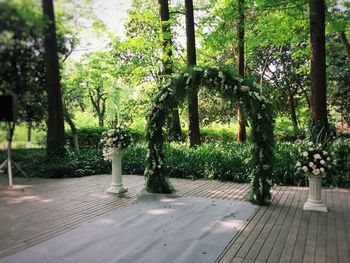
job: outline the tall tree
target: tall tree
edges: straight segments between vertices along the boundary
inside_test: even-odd
[[[36,10],[35,6],[28,3],[5,1],[0,3],[0,94],[16,94],[18,101],[18,122],[40,122],[45,118],[47,101],[45,91],[45,69],[43,65],[44,49],[43,51],[42,20],[35,15]]]
[[[299,45],[290,44],[278,48],[274,48],[272,56],[274,69],[268,73],[270,73],[268,82],[269,86],[267,89],[270,95],[275,98],[274,109],[278,114],[288,114],[293,124],[295,135],[297,135],[298,130],[297,107],[301,102],[300,94],[301,95],[306,92],[309,95],[309,78],[307,73],[301,69],[306,65],[308,65],[309,60],[309,56],[292,57],[299,48]]]
[[[201,144],[200,143],[199,116],[198,111],[198,92],[199,91],[195,90],[188,95],[188,102],[189,124],[189,129],[190,147],[194,147]],[[185,0],[186,18],[186,26],[187,48],[187,65],[190,66],[196,65],[196,55],[195,38],[194,23],[193,0]]]
[[[48,119],[47,142],[47,151],[48,155],[53,154],[62,154],[64,151],[64,123],[62,99],[60,80],[57,42],[53,0],[42,0],[43,13],[46,20],[46,25],[44,31],[45,62],[46,70],[46,82],[48,97]]]
[[[310,8],[310,32],[311,54],[311,112],[313,125],[315,134],[319,134],[321,131],[326,132],[328,131],[327,109],[326,92],[326,59],[325,36],[325,0],[310,0],[309,4]]]
[[[244,22],[245,18],[244,9],[244,0],[238,0],[238,12],[239,20],[237,25],[238,45],[238,56],[237,61],[238,73],[243,79],[244,77],[244,71],[245,67],[244,62],[245,64],[244,55],[244,45],[245,37]],[[242,115],[242,111],[240,103],[238,101],[237,106],[237,114],[238,128],[237,139],[238,143],[241,143],[246,141],[246,134],[245,119],[243,113]]]
[[[327,74],[328,82],[327,90],[328,96],[327,98],[329,106],[336,110],[337,113],[340,113],[341,121],[345,122],[350,123],[350,61],[350,57],[348,57],[347,52],[343,45],[334,33],[327,38],[329,49],[327,50],[328,60]]]
[[[346,36],[345,32],[343,31],[341,32],[339,32],[339,37],[344,47],[349,58],[350,58],[350,45]]]
[[[79,98],[79,92],[82,92],[83,95],[89,98],[94,113],[98,119],[99,126],[104,126],[107,112],[107,101],[113,94],[114,89],[116,88],[117,80],[118,65],[112,56],[110,52],[91,52],[91,53],[84,55],[79,63],[75,64],[75,72],[73,72],[67,81],[67,83],[63,82],[67,86],[65,90],[68,94],[65,97],[66,102],[69,102],[66,97],[69,96],[69,92],[74,92],[75,96]],[[77,102],[79,100],[73,99]]]
[[[168,0],[159,0],[160,8],[160,15],[162,35],[162,41],[163,57],[162,55],[163,72],[164,78],[168,78],[172,75],[173,71],[173,53],[172,38],[169,17],[169,7]],[[170,126],[169,132],[171,137],[175,139],[181,139],[181,128],[179,114],[178,109],[174,109],[172,112],[172,116]]]

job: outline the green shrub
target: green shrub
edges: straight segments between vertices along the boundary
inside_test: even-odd
[[[332,154],[332,158],[333,160],[331,170],[329,176],[327,176],[325,184],[329,185],[346,187],[350,187],[350,137],[341,136],[337,138],[331,142],[329,146],[329,150]]]
[[[236,133],[234,128],[201,128],[201,141],[205,143],[222,143],[222,144],[235,142],[236,138]],[[86,149],[95,148],[95,149],[99,148],[99,143],[101,138],[104,131],[108,130],[107,128],[98,126],[94,127],[90,127],[82,127],[77,130],[79,143],[80,148]],[[138,128],[128,128],[131,134],[134,142],[136,143],[145,141],[145,130]],[[73,147],[73,139],[71,130],[67,130],[65,133],[66,141],[68,147]],[[183,139],[185,142],[188,138],[188,131],[183,129]],[[249,136],[250,130],[248,127],[247,132]]]
[[[146,162],[147,149],[145,144],[137,144],[127,149],[123,155],[122,163],[123,169],[123,173],[128,174],[136,174],[143,175],[147,163]]]
[[[273,176],[275,184],[286,185],[305,185],[306,179],[304,175],[294,173],[296,172],[295,165],[299,159],[299,155],[302,150],[304,143],[297,141],[293,143],[287,142],[282,142],[276,143],[275,150],[275,160]]]
[[[248,165],[250,158],[249,151],[250,153],[249,147],[232,143],[227,146],[223,146],[218,144],[204,144],[196,148],[190,148],[186,145],[180,144],[172,144],[167,146],[165,150],[165,165],[167,169],[167,173],[172,177],[191,178],[191,179],[202,178],[210,179],[229,180],[239,182],[247,182],[251,170]]]
[[[75,151],[69,151],[64,158],[52,156],[49,159],[46,155],[46,149],[21,149],[13,151],[13,160],[19,163],[24,171],[31,177],[61,178],[70,177],[78,177],[90,175],[110,173],[111,168],[110,164],[104,161],[101,150],[92,150],[94,149]],[[1,157],[5,158],[5,154],[3,151]]]
[[[135,143],[144,141],[145,139],[145,131],[143,130],[132,128],[129,129],[129,130],[132,136],[132,138]]]
[[[165,163],[167,175],[171,177],[194,179],[200,178],[232,181],[239,182],[249,182],[252,169],[250,164],[251,154],[251,147],[249,143],[243,144],[229,143],[225,144],[205,143],[196,148],[189,148],[186,144],[172,143],[165,146]],[[60,178],[85,176],[111,173],[111,163],[104,160],[101,149],[82,149],[78,151],[69,151],[64,158],[47,158],[45,149],[22,149],[13,151],[13,159],[20,164],[23,169],[28,175],[36,177]],[[305,149],[307,143],[299,142],[292,143],[286,142],[278,142],[275,147],[275,159],[273,175],[273,183],[283,185],[305,185],[306,179],[305,175],[295,173],[295,165],[299,158],[300,153]],[[330,144],[330,151],[334,152],[335,159],[331,173],[324,178],[323,183],[326,186],[350,187],[350,148],[349,139],[338,139]],[[139,143],[127,149],[123,157],[123,174],[143,174],[146,167],[147,147],[145,143]],[[1,151],[0,156],[2,161],[6,156],[6,152]]]
[[[94,127],[86,127],[80,128],[77,130],[78,136],[79,147],[83,149],[94,148],[96,148],[95,149],[99,147],[99,142],[101,138],[103,132],[107,130],[107,128],[106,128],[98,126]],[[73,139],[71,130],[67,130],[65,133],[66,137],[66,143],[67,143],[69,147],[73,147]]]
[[[231,143],[236,141],[236,134],[234,130],[222,128],[211,129],[209,128],[201,128],[201,141],[204,142],[214,142]]]
[[[200,134],[201,142],[204,143],[222,143],[220,144],[232,143],[236,141],[237,134],[236,133],[236,127],[226,128],[207,128],[203,127],[205,128],[200,128]],[[182,137],[183,141],[187,141],[188,139],[188,130],[186,129],[182,129]],[[251,128],[247,127],[247,134],[249,137],[250,133],[250,129]]]
[[[111,169],[110,163],[106,162],[103,157],[101,150],[93,150],[85,150],[75,151],[69,152],[66,157],[66,161],[67,165],[70,169],[70,174],[64,175],[67,177],[77,177],[89,175],[93,175],[110,173]]]
[[[100,148],[99,143],[102,136],[102,133],[108,130],[108,129],[104,127],[97,126],[95,127],[87,127],[79,128],[77,131],[78,135],[79,147],[83,149],[96,149]],[[137,129],[128,129],[130,132],[132,136],[133,141],[135,142],[139,142],[145,139],[144,131]],[[67,130],[65,133],[66,141],[68,147],[72,148],[74,144],[73,142],[73,138],[71,130]]]

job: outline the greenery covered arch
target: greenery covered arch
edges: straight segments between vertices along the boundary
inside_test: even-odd
[[[233,102],[237,102],[241,103],[250,121],[252,129],[252,142],[253,146],[252,153],[253,162],[255,167],[251,179],[251,200],[260,205],[269,203],[271,196],[270,192],[272,172],[273,150],[273,123],[271,107],[268,101],[264,97],[259,94],[259,88],[257,84],[250,80],[246,79],[242,79],[236,75],[229,69],[225,67],[190,67],[180,74],[172,77],[169,83],[163,87],[161,91],[155,96],[152,108],[148,114],[147,132],[148,150],[148,163],[145,173],[147,191],[157,193],[170,193],[173,189],[165,177],[163,145],[164,141],[163,128],[168,114],[181,103],[183,102],[187,95],[198,90],[199,87],[206,87],[210,90],[214,90],[218,92],[225,98],[230,98]]]

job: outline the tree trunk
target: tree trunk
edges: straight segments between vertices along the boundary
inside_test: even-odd
[[[199,116],[198,111],[198,91],[194,90],[193,92],[189,92],[188,97],[188,102],[189,124],[189,129],[190,147],[194,147],[201,144],[200,143]],[[196,65],[196,57],[195,40],[194,21],[193,4],[193,0],[185,0],[186,14],[186,26],[187,48],[187,62],[188,66]]]
[[[311,102],[312,120],[314,128],[314,135],[318,134],[322,131],[328,133],[327,107],[326,94],[326,59],[325,36],[325,0],[310,0],[310,31],[311,53]]]
[[[27,149],[31,149],[32,147],[32,141],[31,143],[32,135],[32,121],[29,121],[28,123],[27,138],[26,147]]]
[[[104,125],[104,120],[102,114],[99,113],[98,116],[98,122],[100,127],[103,127]]]
[[[307,91],[303,90],[302,93],[303,93],[308,106],[309,111],[311,112],[311,104],[309,94],[308,95]]]
[[[170,138],[173,140],[180,141],[182,138],[181,124],[180,121],[179,113],[178,109],[174,109],[172,112],[170,128],[169,127]]]
[[[237,66],[240,77],[244,78],[244,40],[245,42],[244,35],[244,22],[245,18],[244,13],[244,0],[239,0],[238,3],[238,8],[239,20],[237,25],[238,45],[238,53]],[[246,131],[244,114],[242,114],[242,109],[240,104],[238,101],[237,106],[237,118],[238,126],[237,143],[241,143],[246,141]]]
[[[100,93],[99,89],[97,89],[96,92],[96,100],[94,100],[94,95],[93,93],[89,93],[90,100],[96,113],[98,120],[99,126],[103,127],[104,125],[104,118],[106,107],[106,98],[103,98]]]
[[[296,109],[295,105],[294,96],[295,95],[291,94],[288,97],[288,102],[290,109],[290,113],[293,126],[295,134],[297,132],[298,128],[298,124],[296,114]]]
[[[350,60],[350,46],[345,34],[345,32],[339,32],[339,36],[342,43],[344,47],[349,58]]]
[[[47,155],[55,154],[64,155],[64,121],[62,103],[62,97],[60,83],[60,77],[57,47],[56,33],[53,0],[43,0],[43,13],[46,20],[46,25],[44,31],[45,62],[46,70],[46,81],[48,97],[48,119],[47,142]]]
[[[163,75],[165,75],[165,77],[169,77],[173,72],[173,56],[171,32],[169,20],[169,11],[168,0],[159,0],[160,8],[160,15],[162,34],[162,47],[163,55],[162,59],[163,69]]]
[[[173,48],[172,43],[171,30],[169,22],[169,9],[168,0],[159,0],[160,8],[160,18],[162,25],[162,38],[163,56],[162,61],[164,70],[163,72],[164,78],[170,78],[173,72]],[[181,128],[179,114],[177,107],[176,109],[172,111],[169,130],[169,135],[171,139],[179,140],[181,137]]]
[[[104,125],[104,121],[106,109],[106,98],[102,98],[102,110],[99,117],[100,121],[100,126],[103,127]]]
[[[65,118],[71,129],[72,133],[73,141],[73,145],[76,150],[79,150],[79,145],[78,134],[77,129],[66,107],[64,107],[64,114]]]

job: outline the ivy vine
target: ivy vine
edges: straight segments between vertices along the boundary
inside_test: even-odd
[[[154,98],[153,105],[148,114],[147,132],[146,136],[148,143],[148,165],[145,171],[146,183],[147,191],[157,193],[169,193],[173,191],[173,188],[165,177],[164,157],[163,146],[164,142],[163,127],[165,124],[167,116],[172,110],[182,103],[188,94],[195,92],[201,87],[207,88],[211,91],[219,92],[223,98],[231,100],[234,103],[240,103],[251,124],[252,146],[252,158],[254,169],[251,178],[251,193],[250,197],[251,201],[257,204],[262,205],[268,204],[271,199],[270,191],[272,175],[273,151],[274,140],[273,133],[273,116],[270,104],[264,96],[260,95],[258,85],[254,82],[248,79],[243,79],[238,76],[227,67],[200,67],[196,66],[188,68],[180,74],[173,76],[169,82]]]

